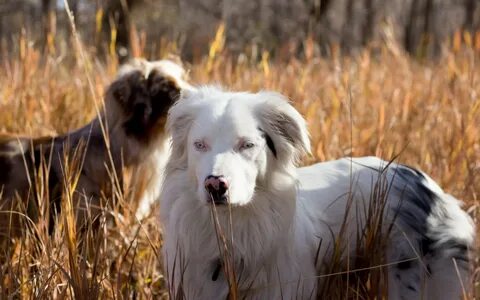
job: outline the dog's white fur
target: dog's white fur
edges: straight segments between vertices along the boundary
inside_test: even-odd
[[[392,264],[389,268],[389,299],[457,299],[462,291],[461,281],[468,287],[468,249],[472,246],[474,234],[473,222],[460,207],[457,200],[444,192],[427,175],[405,166],[385,162],[375,157],[344,159],[297,168],[295,162],[311,148],[304,119],[282,95],[271,92],[247,93],[229,92],[213,87],[203,87],[196,91],[186,92],[169,112],[167,127],[172,136],[172,152],[167,165],[160,206],[161,221],[165,229],[164,257],[171,295],[184,295],[188,299],[225,299],[230,291],[225,270],[230,258],[238,283],[238,297],[251,299],[314,298],[321,285],[315,276],[321,275],[323,263],[330,261],[334,240],[339,239],[347,244],[344,256],[353,256],[356,245],[356,235],[366,223],[366,208],[374,197],[373,190],[384,182],[388,192],[383,224],[394,223],[393,227],[386,225],[381,229],[389,238],[387,250],[387,262]],[[224,176],[229,183],[228,206],[216,206],[214,211],[204,187],[204,180],[208,175]],[[226,240],[217,239],[216,218]],[[224,244],[229,245],[230,252],[226,254]],[[223,271],[216,277],[220,264]],[[400,262],[407,259],[414,259],[406,263]]]

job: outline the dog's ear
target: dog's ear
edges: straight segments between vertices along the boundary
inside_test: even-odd
[[[133,70],[120,75],[111,83],[106,92],[105,109],[107,117],[109,121],[109,126],[116,126],[117,122],[122,122],[127,134],[142,138],[144,132],[150,115],[151,107],[146,89],[146,82],[141,70]]]
[[[284,161],[288,160],[295,161],[306,154],[310,153],[310,140],[305,120],[300,114],[288,101],[286,97],[278,93],[272,92],[261,92],[257,95],[262,99],[255,110],[260,121],[261,125],[260,130],[264,133],[267,145],[270,150],[275,157]]]
[[[181,90],[178,84],[174,78],[164,74],[156,70],[152,70],[148,77],[148,81],[149,93],[152,99],[152,104],[157,104],[161,106],[161,110],[166,113],[168,110],[179,97],[181,92]]]
[[[187,156],[188,134],[192,123],[195,117],[195,107],[190,98],[187,98],[182,95],[179,101],[176,102],[169,111],[166,126],[168,132],[171,136],[172,145],[171,162],[175,163],[179,167],[186,167],[187,160]]]
[[[108,87],[106,93],[106,105],[111,106],[118,107],[123,110],[123,115],[130,113],[132,110],[134,102],[132,98],[133,94],[135,93],[135,89],[139,89],[142,88],[142,83],[144,80],[142,73],[138,70],[119,75]],[[113,109],[113,107],[106,107],[110,109]],[[116,114],[119,112],[111,112]]]

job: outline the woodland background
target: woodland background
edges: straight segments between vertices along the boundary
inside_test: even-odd
[[[98,54],[104,54],[109,41],[114,40],[117,53],[121,58],[130,56],[132,28],[140,33],[139,38],[149,42],[147,52],[154,56],[163,43],[176,40],[179,54],[185,59],[191,60],[207,53],[209,44],[220,22],[225,23],[227,48],[235,53],[268,51],[276,55],[289,55],[302,53],[304,39],[313,38],[321,54],[331,54],[333,44],[346,54],[354,53],[371,42],[384,39],[386,35],[392,35],[409,53],[423,57],[432,57],[440,55],[445,41],[451,40],[455,32],[467,30],[473,34],[480,29],[480,2],[476,0],[261,0],[257,1],[241,0],[69,0],[79,31],[88,45],[95,48]],[[3,50],[14,50],[17,44],[12,42],[24,33],[39,46],[48,46],[50,51],[54,48],[52,43],[59,44],[62,53],[67,52],[70,27],[65,13],[63,0],[0,0],[0,36]]]
[[[73,24],[66,15],[64,0],[0,0],[0,134],[41,136],[61,134],[83,126],[96,116],[95,104],[102,100],[105,88],[114,79],[120,64],[131,57],[170,58],[183,61],[193,84],[219,83],[235,90],[276,90],[288,96],[307,121],[312,140],[312,155],[305,159],[305,164],[351,156],[376,155],[388,160],[393,159],[420,169],[431,175],[447,192],[462,200],[465,208],[478,225],[480,204],[480,0],[205,0],[67,0],[74,17]],[[120,190],[114,190],[102,217],[101,234],[84,236],[81,243],[68,229],[75,219],[72,213],[62,213],[52,234],[46,225],[50,211],[44,207],[38,223],[25,221],[25,236],[8,238],[8,246],[0,248],[0,299],[167,299],[169,295],[161,260],[162,232],[154,213],[142,221],[135,219],[135,204]],[[373,224],[359,236],[356,260],[345,269],[339,255],[328,261],[327,273],[322,275],[324,289],[317,295],[323,299],[386,299],[386,270],[380,245],[384,242]],[[465,299],[480,298],[480,246],[472,251],[472,281],[465,283]],[[37,191],[49,190],[39,171],[35,182]],[[0,207],[0,217],[8,216],[9,211]],[[42,194],[37,196],[44,204],[49,200]],[[66,197],[61,201],[67,205],[71,200]],[[66,193],[75,189],[67,184]],[[77,34],[72,34],[72,25],[76,26]]]

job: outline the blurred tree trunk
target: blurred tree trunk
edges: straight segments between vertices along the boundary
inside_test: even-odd
[[[0,43],[1,43],[4,37],[3,26],[3,21],[4,20],[0,19]],[[0,16],[3,16],[4,14],[4,12],[2,11],[0,11]]]
[[[426,0],[424,11],[424,24],[422,40],[421,48],[423,57],[427,55],[437,55],[440,51],[440,45],[438,42],[438,38],[434,34],[432,30],[433,26],[433,15],[434,13],[433,0]]]
[[[53,53],[55,50],[54,44],[54,40],[56,32],[56,5],[55,1],[49,0],[42,0],[41,4],[42,16],[42,26],[43,30],[42,39],[42,45],[44,50],[49,53]]]
[[[415,52],[418,40],[417,19],[417,14],[420,4],[421,0],[413,0],[411,3],[408,19],[405,30],[404,39],[404,46],[407,51],[411,53]]]
[[[476,30],[478,30],[477,25],[475,21],[475,14],[478,4],[478,0],[466,0],[465,6],[466,16],[464,24],[464,29],[469,31],[473,33]]]
[[[354,12],[355,14],[354,5],[356,1],[357,0],[348,0],[346,5],[345,22],[344,20],[341,36],[341,47],[345,54],[346,53],[351,53],[352,47],[353,37],[353,33],[352,29],[355,24],[353,24],[354,20]]]
[[[309,15],[308,22],[307,35],[312,36],[314,36],[315,29],[324,17],[329,8],[330,4],[331,4],[331,0],[312,0],[314,1],[305,0],[304,2],[307,7]]]
[[[79,0],[68,0],[69,7],[73,16],[75,25],[79,24],[78,23],[78,4]],[[68,30],[66,30],[66,32],[67,38],[70,38],[70,35],[72,32],[70,24],[68,24]]]
[[[366,17],[363,28],[362,44],[367,45],[371,40],[373,38],[375,21],[376,13],[376,7],[374,4],[374,0],[365,0],[364,7],[364,8],[366,12]]]
[[[74,18],[75,23],[79,22],[78,21],[77,19],[78,17],[78,6],[79,0],[69,0],[68,2]]]
[[[103,40],[103,45],[98,46],[103,47],[110,45],[114,45],[115,49],[109,49],[110,52],[114,50],[120,62],[123,62],[130,57],[131,41],[130,42],[131,27],[130,12],[134,5],[138,3],[138,0],[110,0],[104,2],[103,9],[102,30],[103,36],[108,38]],[[105,41],[108,41],[108,45],[105,45]]]

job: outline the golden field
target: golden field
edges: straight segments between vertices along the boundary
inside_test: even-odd
[[[329,58],[318,56],[312,41],[306,40],[301,58],[271,59],[268,53],[258,55],[262,59],[253,59],[251,53],[233,57],[224,48],[221,30],[212,42],[208,56],[187,66],[193,84],[217,83],[233,90],[275,90],[287,95],[308,121],[313,147],[312,154],[304,163],[329,160],[345,156],[377,155],[387,160],[392,159],[421,169],[430,175],[447,191],[465,202],[465,207],[477,224],[479,216],[480,178],[480,38],[475,45],[470,36],[458,36],[452,46],[439,59],[426,61],[412,58],[390,42],[373,46],[353,56],[343,58],[332,46],[332,54]],[[166,298],[168,294],[161,268],[161,232],[154,215],[140,224],[129,207],[135,207],[120,196],[117,203],[123,207],[122,217],[115,213],[117,208],[112,207],[113,217],[103,224],[100,235],[89,235],[81,245],[68,231],[72,216],[66,213],[52,235],[41,221],[36,224],[28,224],[28,235],[13,240],[4,251],[10,257],[0,265],[0,292],[13,298],[139,299]],[[0,133],[40,136],[63,133],[84,125],[94,117],[105,87],[115,75],[118,65],[113,56],[100,63],[87,49],[76,48],[75,55],[67,57],[52,53],[45,54],[34,49],[25,39],[20,39],[16,55],[5,56],[1,63],[0,82]],[[372,272],[366,271],[349,282],[344,273],[332,277],[329,298],[368,299],[378,295],[374,292],[377,267],[371,263]],[[478,249],[474,249],[474,288],[468,290],[468,298],[480,297],[480,278],[478,274]],[[144,48],[137,44],[133,54],[141,56]],[[167,54],[171,48],[166,48],[155,59]]]

